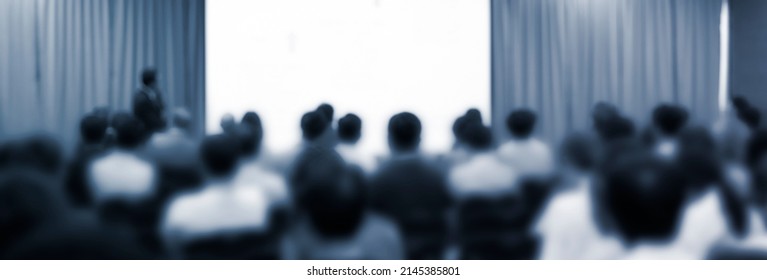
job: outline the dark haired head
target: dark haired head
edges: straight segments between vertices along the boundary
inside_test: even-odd
[[[509,114],[506,120],[506,124],[507,128],[512,135],[516,138],[525,139],[531,136],[536,124],[536,114],[532,110],[526,109],[519,109],[514,111]]]
[[[685,177],[671,166],[654,161],[651,156],[642,154],[625,155],[606,170],[605,179],[605,194],[607,211],[611,214],[619,234],[630,244],[645,241],[668,241],[672,238],[676,231],[685,197]]]
[[[109,125],[108,120],[105,116],[101,116],[96,114],[88,114],[81,120],[80,125],[80,132],[83,142],[88,143],[98,143],[102,141],[106,134],[107,129]]]
[[[420,143],[421,137],[421,131],[422,129],[420,120],[413,114],[408,112],[405,112],[394,115],[390,120],[388,126],[388,132],[389,144],[392,149],[399,151],[409,151],[417,149]]]
[[[612,104],[604,101],[600,101],[593,106],[592,113],[592,118],[594,123],[594,127],[598,130],[601,130],[604,125],[609,121],[621,116],[618,109]]]
[[[761,118],[761,114],[759,110],[753,107],[749,107],[744,109],[737,112],[737,116],[739,120],[746,124],[750,129],[754,130],[758,128],[760,124]]]
[[[141,74],[141,81],[143,85],[148,86],[152,86],[155,84],[156,80],[156,70],[152,68],[148,68],[144,70],[143,70]]]
[[[767,130],[759,130],[754,132],[751,137],[748,141],[746,149],[746,161],[749,166],[754,167],[767,156]]]
[[[236,136],[240,144],[240,149],[243,156],[253,156],[257,154],[260,149],[261,144],[262,140],[262,136],[261,131],[249,126],[244,124],[240,124],[233,135]]]
[[[633,137],[635,132],[635,128],[634,124],[630,119],[623,117],[617,117],[605,122],[600,130],[598,130],[599,134],[603,141],[607,141],[609,142],[622,139],[627,139]]]
[[[250,111],[245,114],[242,118],[238,134],[241,140],[244,141],[243,152],[247,155],[253,155],[257,154],[263,140],[263,129],[261,120],[258,114],[254,112]]]
[[[112,126],[116,132],[116,145],[122,148],[132,149],[137,147],[142,144],[145,139],[146,134],[144,124],[130,113],[122,112],[115,114],[112,121]]]
[[[346,237],[353,233],[358,227],[364,215],[365,207],[365,192],[364,177],[358,169],[347,167],[339,155],[330,149],[318,148],[308,151],[297,166],[293,181],[299,207],[308,213],[312,226],[323,235],[329,237]]]
[[[472,108],[466,111],[465,115],[464,115],[469,122],[474,122],[482,124],[483,120],[482,121],[482,116],[479,110],[475,108]]]
[[[200,153],[204,164],[210,174],[217,177],[221,177],[230,175],[235,171],[238,161],[240,153],[240,144],[238,140],[235,136],[228,134],[216,134],[218,135],[207,136],[203,141],[200,148],[201,149]]]
[[[55,220],[65,210],[65,204],[59,199],[59,194],[55,193],[55,188],[38,174],[29,170],[15,169],[4,172],[0,175],[0,219],[0,252],[4,251],[13,243],[20,238],[26,236],[32,231],[51,221]]]
[[[326,103],[321,103],[316,110],[322,113],[328,123],[332,123],[334,119],[334,109],[331,105]]]
[[[257,113],[252,111],[247,111],[243,116],[240,122],[254,128],[261,129],[262,127],[262,123],[260,117]]]
[[[736,111],[741,111],[745,109],[750,108],[751,106],[750,102],[745,98],[741,96],[734,96],[730,99]]]
[[[321,136],[325,131],[328,127],[329,123],[323,114],[317,111],[312,111],[303,115],[301,122],[301,127],[303,134],[303,138],[310,141],[315,140]]]
[[[686,124],[688,119],[688,114],[687,110],[679,106],[666,104],[662,104],[655,108],[653,112],[653,124],[664,134],[672,136],[678,134]]]
[[[473,149],[481,151],[488,150],[492,148],[493,140],[491,129],[479,123],[470,123],[464,130],[466,142],[467,145]]]
[[[362,124],[361,120],[357,115],[353,114],[347,114],[347,115],[338,120],[338,137],[340,141],[350,143],[356,143],[360,139],[361,135],[361,128]]]

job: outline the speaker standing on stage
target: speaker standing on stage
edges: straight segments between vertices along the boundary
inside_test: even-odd
[[[164,112],[165,106],[161,93],[157,87],[156,82],[156,71],[153,69],[145,69],[141,75],[141,86],[133,96],[133,114],[144,123],[148,133],[153,133],[162,130],[165,126]]]

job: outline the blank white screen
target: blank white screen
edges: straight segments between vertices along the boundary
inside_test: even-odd
[[[299,125],[302,114],[323,102],[331,103],[336,109],[336,119],[350,112],[358,114],[363,120],[363,136],[360,143],[365,151],[378,154],[386,151],[386,125],[392,114],[407,110],[418,115],[423,124],[422,148],[428,152],[445,151],[453,142],[451,128],[453,120],[471,107],[477,107],[488,119],[490,103],[490,37],[489,1],[474,0],[212,0],[206,2],[206,116],[207,133],[220,132],[219,121],[222,114],[231,113],[238,117],[250,109],[258,112],[264,124],[266,149],[286,150],[300,141]]]

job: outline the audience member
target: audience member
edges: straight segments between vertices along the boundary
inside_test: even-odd
[[[372,177],[370,198],[372,208],[396,221],[403,233],[405,248],[405,256],[409,259],[439,259],[444,258],[448,242],[448,230],[449,226],[447,217],[452,205],[452,199],[449,193],[445,178],[435,165],[424,157],[419,150],[421,135],[421,122],[415,115],[406,112],[397,114],[390,119],[388,126],[388,135],[391,157],[381,165]]]
[[[528,109],[519,109],[510,113],[506,120],[506,125],[513,138],[498,148],[498,154],[503,161],[510,166],[521,177],[549,175],[553,170],[553,159],[549,147],[544,143],[532,136],[536,123],[536,114],[532,111]]]
[[[236,137],[228,134],[219,134],[206,137],[200,148],[202,160],[208,173],[208,179],[199,189],[181,194],[172,199],[163,217],[161,230],[166,246],[172,256],[193,259],[271,259],[277,257],[277,246],[269,231],[270,215],[268,196],[263,189],[255,185],[240,184],[233,178],[239,165],[240,143]]]
[[[396,226],[388,220],[369,211],[364,175],[360,169],[345,164],[339,155],[332,150],[322,147],[317,147],[304,154],[307,160],[302,160],[296,169],[296,178],[294,188],[302,190],[296,194],[297,203],[302,210],[294,228],[286,237],[283,248],[283,259],[400,259],[404,257],[402,240]]]

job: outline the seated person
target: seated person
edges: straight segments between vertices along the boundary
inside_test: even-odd
[[[143,123],[128,113],[117,113],[113,120],[113,126],[116,131],[116,147],[93,160],[88,169],[88,183],[94,204],[102,221],[111,226],[123,228],[134,233],[143,247],[153,253],[160,254],[162,250],[157,232],[159,210],[162,206],[158,199],[158,189],[157,185],[159,178],[156,166],[139,151],[146,137]]]
[[[40,172],[26,167],[15,167],[5,169],[0,175],[0,213],[4,213],[0,217],[0,257],[7,253],[10,248],[24,237],[65,217],[66,204],[61,199],[57,189],[52,186],[50,181],[45,179]]]
[[[662,159],[669,160],[674,160],[678,153],[678,136],[685,126],[688,119],[688,112],[682,107],[673,105],[663,104],[655,108],[653,112],[653,126],[646,134],[644,140],[651,146],[654,153]]]
[[[593,193],[594,172],[596,161],[595,145],[591,142],[592,138],[581,134],[575,134],[567,139],[563,147],[563,174],[562,185],[549,201],[535,227],[536,231],[541,234],[543,241],[539,257],[543,259],[602,259],[608,257],[602,249],[603,237],[596,224]]]
[[[292,176],[292,169],[300,155],[306,150],[316,146],[330,147],[328,137],[326,132],[330,129],[328,121],[323,113],[316,111],[312,111],[304,114],[301,119],[300,126],[302,133],[302,140],[297,146],[286,152],[273,158],[270,164],[279,172],[285,174],[286,178]]]
[[[93,197],[96,205],[114,198],[122,200],[139,200],[151,195],[155,190],[157,178],[156,169],[152,162],[145,158],[139,153],[139,149],[143,142],[145,135],[145,131],[142,122],[127,113],[121,113],[114,116],[113,125],[116,131],[116,148],[95,159],[88,169],[88,176]]]
[[[80,121],[80,127],[81,143],[79,144],[72,161],[70,162],[65,181],[65,186],[66,193],[73,206],[80,207],[91,206],[92,200],[87,184],[86,173],[86,168],[94,158],[101,155],[106,149],[104,142],[108,126],[108,120],[106,116],[95,114],[88,114]]]
[[[448,214],[453,204],[444,175],[439,171],[435,164],[424,157],[419,151],[421,131],[421,124],[419,119],[411,113],[400,113],[391,118],[388,125],[388,139],[391,152],[391,157],[380,165],[379,169],[372,176],[370,200],[372,209],[392,219],[397,223],[403,234],[406,251],[406,259],[443,259],[448,241]]]
[[[686,178],[675,165],[667,164],[650,154],[635,153],[624,155],[604,172],[606,208],[615,225],[615,232],[621,243],[615,258],[642,259],[704,259],[708,251],[715,243],[717,239],[723,236],[726,228],[721,207],[711,207],[707,204],[715,204],[719,202],[713,194],[704,196],[699,204],[685,207],[686,185]],[[707,222],[706,230],[701,231],[699,226]]]
[[[505,162],[522,177],[533,176],[548,176],[553,169],[553,160],[550,149],[545,143],[532,136],[536,123],[536,115],[533,111],[526,109],[519,109],[510,113],[506,121],[507,127],[513,138],[498,148],[498,153],[501,159]]]
[[[359,168],[346,165],[337,153],[330,149],[320,147],[308,151],[296,167],[295,189],[303,190],[296,194],[296,200],[301,213],[295,225],[285,237],[283,244],[283,259],[360,259],[364,260],[401,259],[405,256],[400,235],[395,224],[386,219],[371,212],[368,207],[364,175]]]
[[[517,175],[516,170],[510,168],[492,148],[492,135],[490,129],[480,124],[470,124],[465,133],[466,144],[469,152],[469,158],[467,162],[459,164],[452,168],[449,175],[449,183],[453,196],[459,200],[476,196],[496,196],[516,192]]]
[[[347,115],[338,120],[337,135],[339,142],[335,149],[347,163],[354,164],[360,167],[367,173],[373,172],[373,160],[364,156],[359,150],[358,142],[361,137],[362,123],[360,118],[354,114],[347,114]]]
[[[169,128],[162,132],[156,133],[151,137],[147,146],[146,153],[154,161],[158,168],[159,174],[159,191],[164,199],[168,198],[174,194],[185,189],[199,185],[202,180],[202,168],[199,163],[198,144],[192,137],[192,121],[189,112],[181,108],[177,108],[173,113],[173,117]]]
[[[283,176],[267,168],[260,159],[262,148],[263,131],[260,122],[250,121],[243,119],[237,135],[240,146],[240,151],[241,163],[235,174],[234,180],[241,185],[250,185],[260,187],[268,196],[269,204],[275,207],[285,207],[290,203],[291,197],[287,185]],[[258,118],[253,111],[245,115],[249,119]]]
[[[199,189],[181,194],[171,200],[163,216],[161,231],[166,247],[174,258],[203,259],[273,259],[277,257],[277,243],[270,231],[270,210],[268,196],[258,185],[239,184],[233,177],[238,167],[240,148],[239,142],[233,135],[220,134],[206,137],[201,146],[201,155],[208,174],[208,179]]]
[[[469,109],[464,115],[456,119],[453,125],[452,130],[455,140],[454,144],[444,163],[444,169],[448,170],[457,164],[465,162],[469,157],[466,145],[465,129],[470,125],[477,124],[482,125],[482,118],[480,112],[476,109]]]

